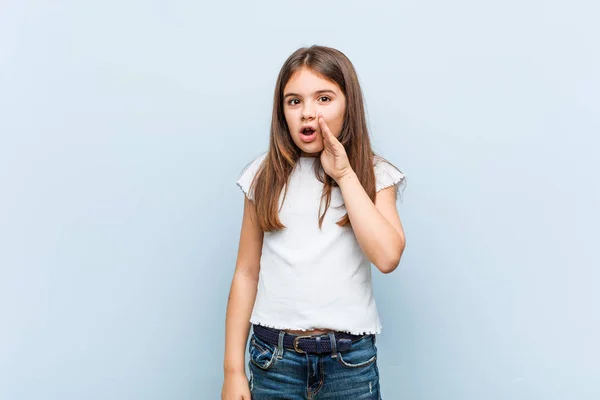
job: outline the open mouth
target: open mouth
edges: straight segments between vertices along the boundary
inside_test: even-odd
[[[309,127],[306,127],[300,131],[300,139],[305,143],[310,143],[317,139],[316,131],[317,132],[315,129]]]

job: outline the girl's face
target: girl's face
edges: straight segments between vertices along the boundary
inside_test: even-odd
[[[327,125],[335,137],[339,136],[343,124],[346,105],[346,99],[339,86],[331,81],[324,79],[307,68],[302,68],[293,74],[285,86],[283,91],[284,99],[283,109],[285,117],[292,139],[304,156],[318,156],[323,149],[323,139],[317,117],[321,112]]]

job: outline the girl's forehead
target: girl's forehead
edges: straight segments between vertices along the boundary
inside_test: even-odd
[[[339,86],[334,82],[316,73],[308,68],[302,68],[295,72],[290,78],[284,88],[284,92],[291,91],[298,93],[305,92],[311,92],[315,90],[329,89],[339,93],[340,89]]]

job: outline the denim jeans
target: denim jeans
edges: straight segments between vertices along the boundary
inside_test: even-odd
[[[366,335],[351,345],[350,349],[343,352],[336,351],[331,353],[322,354],[300,353],[282,346],[266,343],[252,334],[249,347],[249,382],[252,400],[374,400],[381,400],[375,335]]]

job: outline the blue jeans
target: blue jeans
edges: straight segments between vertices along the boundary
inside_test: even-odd
[[[376,360],[377,350],[375,343],[375,335],[366,335],[352,344],[349,350],[342,352],[337,351],[325,354],[299,353],[279,345],[268,344],[252,334],[249,347],[249,364],[250,373],[249,382],[252,400],[359,400],[381,400],[378,369]]]

